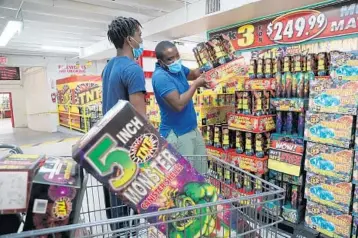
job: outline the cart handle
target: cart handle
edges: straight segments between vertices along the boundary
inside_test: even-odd
[[[4,144],[0,143],[0,149],[7,149],[11,150],[11,152],[18,154],[23,154],[23,152],[21,148],[15,145],[9,144]]]

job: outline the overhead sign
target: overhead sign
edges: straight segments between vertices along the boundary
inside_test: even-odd
[[[349,2],[328,6],[314,10],[301,10],[288,13],[280,16],[276,18],[245,25],[237,26],[228,29],[211,32],[209,34],[210,37],[220,34],[224,34],[230,37],[234,50],[244,50],[253,48],[264,47],[282,44],[288,45],[305,42],[311,39],[320,39],[358,34],[358,3],[355,1],[347,1]]]
[[[81,74],[85,74],[86,72],[87,67],[86,65],[74,64],[65,64],[63,65],[58,65],[58,72],[61,73]]]
[[[20,72],[19,67],[0,67],[0,80],[20,80]]]

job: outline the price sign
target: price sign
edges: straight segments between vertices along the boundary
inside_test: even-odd
[[[230,40],[235,50],[244,50],[283,44],[295,44],[305,42],[314,39],[321,39],[344,36],[351,35],[358,35],[358,29],[357,6],[355,0],[351,0],[324,7],[317,9],[311,9],[295,11],[270,19],[244,25],[235,26],[224,30],[216,30],[209,32],[209,37],[211,37],[222,34],[226,35]]]
[[[293,44],[302,42],[313,38],[320,34],[327,26],[327,19],[324,13],[314,10],[303,10],[288,14],[287,14],[277,18],[273,21],[267,26],[267,34],[270,39],[271,40],[277,43],[288,44]]]

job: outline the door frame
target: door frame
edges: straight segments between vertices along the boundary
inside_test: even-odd
[[[9,96],[10,106],[11,116],[11,120],[12,128],[14,128],[14,115],[13,110],[12,97],[12,93],[10,92],[0,92],[0,94],[8,94]]]

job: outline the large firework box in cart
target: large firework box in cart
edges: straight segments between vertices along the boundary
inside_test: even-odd
[[[26,212],[28,207],[33,179],[36,173],[45,159],[46,158],[42,155],[11,154],[4,157],[0,159],[0,214],[13,214],[17,213]]]
[[[199,234],[218,237],[229,233],[229,226],[236,227],[230,221],[236,223],[237,219],[229,206],[214,206],[219,211],[213,215],[212,207],[191,210],[187,207],[199,204],[203,205],[208,202],[216,202],[218,198],[217,189],[212,185],[190,164],[188,160],[175,151],[158,133],[155,128],[138,113],[133,108],[128,102],[119,101],[88,133],[79,140],[73,148],[73,158],[81,164],[84,169],[92,175],[112,192],[116,192],[120,199],[139,213],[147,213],[177,208],[187,208],[188,211],[165,216],[155,216],[148,218],[148,222],[158,224],[158,231],[173,237],[185,236],[194,237]],[[186,221],[183,217],[194,215],[199,212],[204,215],[197,218],[193,217]],[[172,222],[170,221],[183,218],[182,222]],[[203,162],[207,168],[207,160]],[[207,172],[204,167],[201,172]],[[206,226],[201,225],[204,220]]]
[[[82,171],[75,161],[71,158],[65,157],[49,157],[40,169],[34,179],[28,210],[24,227],[24,231],[30,230],[34,230],[77,223],[79,215],[79,211],[81,207],[84,189],[82,185],[83,177]],[[61,233],[61,237],[70,237],[70,233]]]

